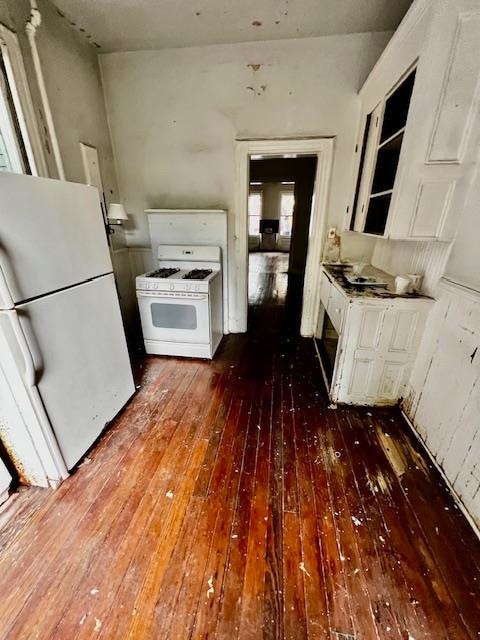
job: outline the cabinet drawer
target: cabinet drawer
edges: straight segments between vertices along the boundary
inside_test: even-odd
[[[337,333],[340,334],[342,329],[343,319],[349,302],[335,286],[331,285],[329,298],[327,306],[327,313]]]

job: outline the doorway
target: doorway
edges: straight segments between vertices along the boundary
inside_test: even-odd
[[[294,158],[274,157],[250,158],[249,170],[248,223],[248,297],[251,313],[260,305],[281,305],[285,307],[285,318],[291,331],[299,333],[304,280],[317,162],[316,154]]]
[[[304,139],[248,140],[236,141],[236,186],[235,190],[233,242],[234,251],[229,292],[230,310],[229,323],[230,331],[241,333],[247,331],[248,295],[248,200],[250,185],[250,160],[275,157],[288,159],[316,156],[316,166],[313,198],[305,259],[303,293],[301,304],[300,333],[304,336],[313,336],[317,323],[319,307],[320,264],[325,235],[325,226],[329,183],[333,154],[333,138],[308,138]]]

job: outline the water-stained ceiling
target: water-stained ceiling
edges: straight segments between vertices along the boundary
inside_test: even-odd
[[[54,0],[54,4],[70,23],[103,52],[140,50],[252,41],[286,39],[377,31],[394,30],[411,4],[411,0]]]

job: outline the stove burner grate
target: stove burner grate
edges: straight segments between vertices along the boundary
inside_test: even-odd
[[[202,280],[212,273],[212,269],[194,269],[189,272],[183,276],[183,279],[200,280]]]
[[[147,277],[163,278],[167,278],[175,274],[181,270],[178,268],[161,268],[147,275]]]

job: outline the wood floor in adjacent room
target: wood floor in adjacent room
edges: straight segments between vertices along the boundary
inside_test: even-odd
[[[287,275],[271,271],[257,281],[248,334],[227,337],[214,361],[153,357],[144,358],[139,392],[78,469],[56,492],[34,489],[23,492],[13,504],[17,514],[0,531],[0,639],[173,639],[328,639],[459,640],[477,638],[480,631],[480,543],[396,409],[329,409],[312,341],[296,336],[294,311],[283,304]]]

